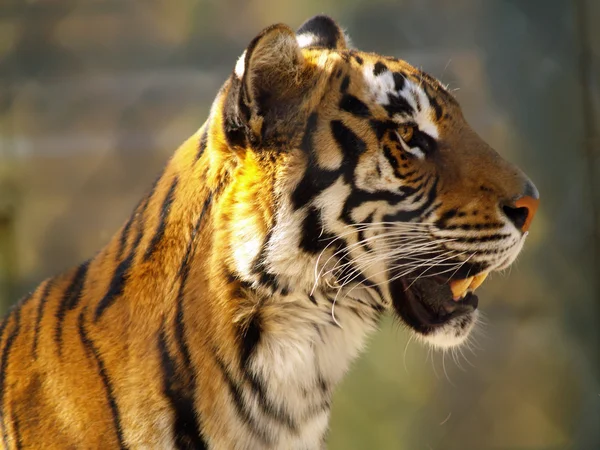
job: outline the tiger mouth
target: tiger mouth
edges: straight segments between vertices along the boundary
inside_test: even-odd
[[[444,277],[440,276],[415,278],[401,278],[392,282],[390,286],[394,309],[405,323],[421,334],[428,334],[445,325],[453,319],[471,314],[477,309],[479,300],[474,292],[483,282],[487,276],[488,272],[482,272],[476,275],[460,278],[456,276],[452,277]]]

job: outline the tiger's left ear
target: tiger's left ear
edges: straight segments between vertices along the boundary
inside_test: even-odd
[[[297,40],[301,48],[319,47],[334,50],[344,50],[348,48],[348,39],[338,24],[331,18],[325,15],[317,15],[307,20],[297,31]]]
[[[238,140],[243,139],[236,145],[259,144],[268,134],[267,124],[271,125],[285,116],[290,103],[299,100],[303,84],[302,76],[304,65],[304,59],[294,33],[287,25],[277,24],[267,28],[254,38],[236,65],[227,107],[229,116],[228,132],[238,133]]]

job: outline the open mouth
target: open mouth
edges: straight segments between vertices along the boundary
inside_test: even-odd
[[[438,276],[407,278],[400,278],[391,283],[391,293],[395,310],[405,323],[421,334],[428,334],[443,326],[453,319],[471,314],[478,308],[478,298],[474,292],[483,282],[487,276],[488,272],[481,272],[474,276],[466,276],[459,274],[450,277]]]

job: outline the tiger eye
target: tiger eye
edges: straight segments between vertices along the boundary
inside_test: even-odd
[[[401,125],[399,129],[398,128],[398,133],[399,135],[405,143],[407,143],[412,139],[414,132],[414,127],[409,125]]]

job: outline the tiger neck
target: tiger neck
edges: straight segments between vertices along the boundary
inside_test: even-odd
[[[301,223],[296,227],[290,225],[295,220],[287,207],[274,205],[275,171],[268,170],[252,151],[238,153],[227,161],[222,158],[224,154],[232,155],[232,151],[221,142],[209,140],[205,157],[212,168],[217,160],[219,165],[228,167],[227,182],[213,199],[213,227],[210,232],[211,259],[206,270],[213,293],[223,299],[216,314],[221,329],[229,329],[239,345],[239,359],[227,361],[233,366],[237,365],[253,380],[261,379],[269,385],[267,391],[300,415],[317,408],[316,402],[324,406],[329,404],[331,392],[346,371],[349,364],[359,353],[369,332],[375,328],[383,309],[373,293],[365,289],[332,290],[323,283],[314,286],[314,271],[317,255],[306,255],[295,249],[299,236],[289,236],[288,229],[301,234]],[[208,124],[212,127],[223,126],[216,117]],[[209,137],[223,134],[212,132]],[[282,154],[273,158],[286,157]]]
[[[319,448],[327,432],[333,392],[350,365],[363,348],[367,337],[377,326],[381,312],[369,303],[371,297],[358,295],[353,299],[340,297],[333,308],[336,292],[317,290],[312,294],[293,292],[284,296],[280,294],[270,297],[263,297],[250,314],[239,308],[236,312],[244,317],[236,328],[237,350],[228,354],[217,349],[215,353],[224,359],[223,367],[228,367],[235,384],[245,398],[241,407],[247,411],[258,430],[269,430],[262,439],[271,443],[273,448],[297,448],[297,442],[314,443],[303,448]],[[257,429],[248,430],[248,440],[256,439]],[[243,303],[253,296],[251,291],[238,300]],[[256,448],[261,447],[265,442],[256,441]],[[353,304],[358,297],[364,303]]]
[[[363,346],[368,333],[376,327],[381,310],[366,291],[357,290],[351,294],[320,288],[311,295],[308,290],[275,289],[267,284],[254,285],[235,267],[236,242],[244,242],[246,230],[262,238],[241,249],[252,256],[267,239],[269,227],[260,228],[260,222],[239,221],[235,213],[274,222],[269,190],[237,174],[239,160],[226,156],[223,142],[215,142],[206,125],[177,151],[159,182],[164,186],[175,186],[179,194],[170,201],[168,192],[159,211],[167,211],[161,242],[148,260],[147,276],[153,291],[139,296],[150,310],[159,311],[166,321],[181,322],[183,317],[188,319],[182,327],[181,336],[167,334],[160,339],[177,342],[187,350],[176,358],[190,359],[201,389],[212,391],[211,381],[202,375],[216,370],[230,385],[230,391],[221,393],[224,404],[234,402],[253,425],[247,425],[248,439],[257,439],[257,446],[269,441],[277,448],[292,448],[295,441],[321,440],[326,432],[333,390]],[[249,195],[257,195],[250,211],[240,211]],[[290,259],[294,258],[294,250],[288,249]],[[175,263],[175,270],[167,268]],[[251,271],[252,264],[244,266]]]

